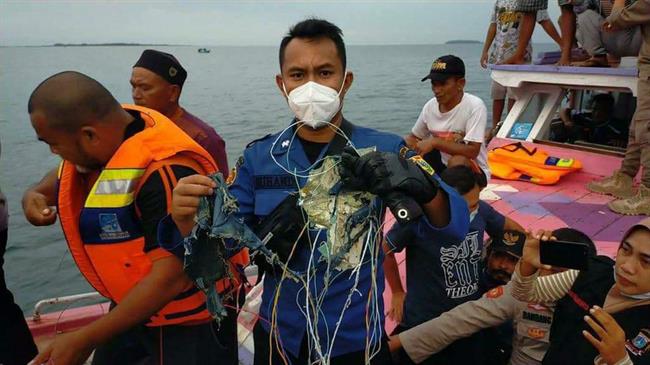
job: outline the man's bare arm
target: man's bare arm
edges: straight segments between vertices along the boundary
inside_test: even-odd
[[[391,301],[391,305],[388,312],[388,317],[392,318],[395,322],[400,323],[403,317],[403,308],[405,296],[405,291],[402,284],[399,272],[399,268],[394,254],[384,241],[383,248],[384,246],[385,257],[383,265],[385,276],[392,293]]]
[[[481,143],[476,142],[460,143],[445,140],[435,137],[431,137],[430,142],[433,149],[437,149],[450,155],[461,155],[466,157],[470,159],[475,159],[478,155],[480,151]]]
[[[49,207],[56,205],[57,167],[49,172],[35,185],[27,189],[23,195],[22,202],[23,211],[27,220],[32,224],[36,226],[52,225],[56,220],[56,212]]]
[[[95,343],[101,343],[120,333],[145,321],[167,304],[180,293],[187,289],[191,282],[184,272],[182,262],[176,256],[170,256],[154,261],[150,273],[134,287],[120,303],[105,316],[83,329]]]
[[[488,29],[484,43],[484,46],[482,52],[480,63],[483,68],[487,68],[488,54],[489,50],[492,44],[496,34],[496,23],[491,23]]]
[[[127,296],[112,310],[96,321],[80,330],[57,336],[51,344],[41,351],[32,362],[36,364],[48,362],[65,365],[72,364],[76,365],[84,362],[94,348],[115,336],[139,324],[144,322],[182,292],[187,289],[191,282],[189,278],[184,274],[181,261],[174,256],[168,256],[154,261],[150,273],[128,292]]]
[[[46,196],[48,200],[48,204],[53,205],[56,203],[56,187],[58,176],[58,167],[51,170],[35,185],[30,188],[30,189],[38,192]]]

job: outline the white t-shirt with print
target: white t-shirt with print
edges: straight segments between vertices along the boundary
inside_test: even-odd
[[[451,110],[444,113],[440,112],[439,105],[435,97],[428,101],[424,106],[415,124],[412,129],[412,134],[421,139],[432,135],[440,138],[447,139],[454,133],[462,135],[464,141],[481,143],[480,150],[476,160],[488,179],[490,178],[490,171],[487,162],[487,152],[485,144],[485,137],[487,118],[487,110],[483,101],[478,97],[468,93],[464,93],[460,103]],[[442,162],[446,165],[451,156],[441,151],[441,156]]]
[[[496,23],[496,32],[491,51],[488,59],[488,63],[493,64],[498,64],[503,62],[514,54],[517,50],[521,21],[523,14],[515,11],[519,0],[496,0],[490,21],[490,23]],[[547,10],[539,10],[536,15],[536,22],[541,22],[550,19]],[[531,60],[532,54],[532,47],[529,41],[526,49],[525,60],[528,64]]]

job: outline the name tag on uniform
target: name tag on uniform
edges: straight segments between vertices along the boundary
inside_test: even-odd
[[[255,176],[254,180],[255,190],[268,189],[294,189],[297,183],[296,178],[290,175],[287,174],[283,175],[261,175]]]
[[[535,340],[547,343],[549,342],[550,330],[551,324],[553,319],[552,312],[542,305],[529,304],[527,308],[523,310],[517,324],[517,332],[519,336],[526,337]]]

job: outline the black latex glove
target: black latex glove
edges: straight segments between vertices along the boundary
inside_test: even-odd
[[[307,230],[304,230],[306,214],[298,204],[298,194],[290,194],[277,206],[255,226],[254,231],[262,241],[271,237],[265,244],[268,249],[277,254],[282,263],[286,262],[295,244],[303,245],[307,239]]]
[[[411,160],[401,158],[398,154],[386,152],[371,152],[359,157],[354,149],[346,146],[341,155],[341,161],[339,171],[344,186],[349,189],[366,191],[384,198],[392,193],[401,193],[412,198],[420,204],[428,203],[436,196],[439,186],[436,180]]]

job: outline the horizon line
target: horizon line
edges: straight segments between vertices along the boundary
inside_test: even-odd
[[[0,44],[0,48],[33,48],[56,47],[127,47],[150,46],[175,47],[278,47],[278,45],[262,44],[243,44],[239,45],[231,44],[212,45],[198,44],[176,44],[154,43],[122,42],[80,43],[57,43],[50,44],[30,45],[19,44],[15,45],[6,45]],[[466,44],[483,44],[483,41],[473,40],[467,40],[462,39],[458,40],[451,40],[440,43],[350,43],[345,46],[421,46],[446,45],[450,42],[458,41],[471,42]],[[554,44],[554,42],[535,42],[532,44]],[[462,43],[451,43],[457,45]]]

